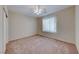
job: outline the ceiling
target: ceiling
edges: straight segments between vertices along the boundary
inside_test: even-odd
[[[71,7],[73,5],[40,5],[43,6],[46,10],[47,11],[43,13],[39,15],[39,16],[33,13],[33,5],[8,5],[8,10],[11,11],[12,11],[24,14],[25,15],[36,17],[39,17],[47,15],[55,12],[61,10],[65,8]]]

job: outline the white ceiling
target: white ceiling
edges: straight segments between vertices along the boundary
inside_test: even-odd
[[[21,13],[25,15],[36,17],[37,17],[37,15],[33,13],[33,5],[9,5],[8,8],[8,10],[16,12]],[[47,11],[43,13],[38,16],[38,17],[47,15],[55,12],[61,10],[65,8],[71,7],[73,5],[40,5],[43,6],[46,10]]]

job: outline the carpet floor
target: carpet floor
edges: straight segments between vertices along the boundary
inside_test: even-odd
[[[9,54],[77,54],[78,53],[75,45],[70,43],[63,42],[58,40],[52,39],[46,37],[40,36],[32,36],[34,37],[20,39],[18,40],[12,41],[7,44],[6,48],[6,52],[4,53]]]

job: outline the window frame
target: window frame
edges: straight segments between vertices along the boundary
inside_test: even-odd
[[[46,17],[42,17],[42,30],[41,28],[42,32],[47,33],[55,33],[53,34],[57,33],[57,17],[55,16],[44,16]],[[51,18],[49,17],[54,17],[55,19],[56,25],[55,23],[56,27],[56,32],[44,31],[43,30],[43,19],[46,18]]]

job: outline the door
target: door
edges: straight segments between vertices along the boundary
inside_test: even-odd
[[[6,16],[6,11],[4,7],[5,6],[1,6],[0,4],[0,53],[5,53],[6,45],[8,37],[8,21],[6,20],[8,20]]]
[[[6,48],[6,44],[8,41],[8,23],[7,12],[5,8],[5,6],[3,6],[2,14],[3,14],[2,18],[3,22],[3,43],[4,41],[3,48],[3,52],[5,53]]]

